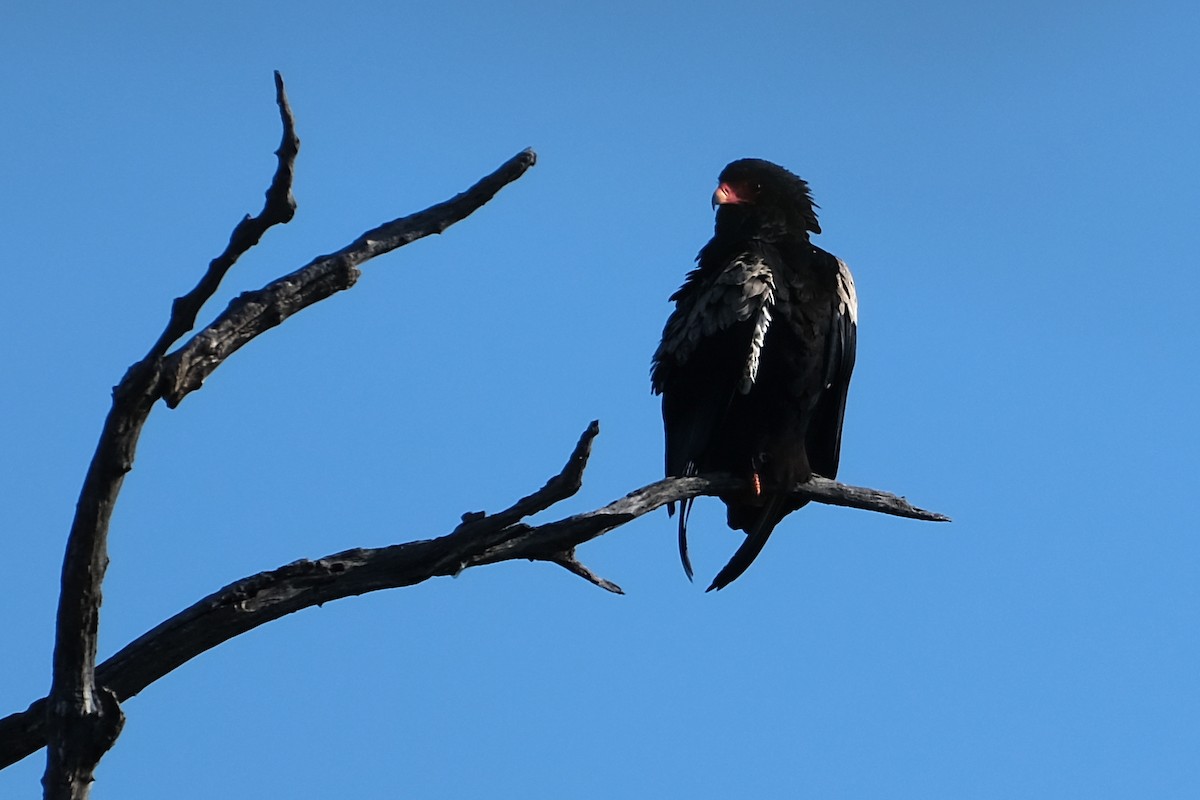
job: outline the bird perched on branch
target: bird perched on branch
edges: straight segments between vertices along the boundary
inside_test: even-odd
[[[747,532],[745,540],[708,589],[721,589],[740,576],[758,556],[777,523],[807,502],[794,496],[791,488],[815,474],[836,478],[847,392],[855,359],[857,303],[853,279],[845,263],[810,242],[809,233],[821,233],[808,183],[780,166],[760,159],[743,159],[730,163],[720,174],[712,202],[716,210],[715,234],[697,256],[698,265],[671,298],[675,303],[652,363],[652,389],[663,398],[667,477],[724,472],[746,479],[747,491],[723,496],[730,528]],[[686,536],[691,499],[682,502],[678,522],[680,557],[689,579],[692,575]]]

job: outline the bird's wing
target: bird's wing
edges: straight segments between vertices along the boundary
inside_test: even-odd
[[[669,476],[697,475],[716,432],[736,392],[748,392],[757,376],[761,346],[770,325],[775,290],[774,275],[763,252],[748,252],[734,257],[721,269],[698,268],[689,273],[683,286],[672,297],[677,306],[665,325],[663,337],[652,361],[652,391],[663,395],[663,413],[666,444],[665,472]],[[683,501],[679,521],[679,544],[681,560],[690,579],[692,574],[686,539],[686,526],[691,500]]]
[[[673,297],[677,306],[666,322],[662,340],[652,360],[652,391],[664,395],[663,412],[667,438],[667,475],[683,475],[689,463],[698,465],[735,392],[747,393],[757,377],[762,345],[772,320],[772,309],[775,299],[775,279],[766,256],[761,252],[747,252],[733,258],[720,270],[694,269]]]
[[[671,298],[677,305],[665,326],[662,340],[653,358],[652,382],[655,393],[668,392],[672,371],[686,364],[699,347],[712,351],[726,332],[750,334],[748,342],[743,335],[730,337],[738,346],[725,353],[726,348],[717,347],[714,352],[725,357],[729,363],[738,363],[742,370],[738,386],[743,392],[748,391],[756,376],[762,340],[771,322],[770,308],[774,303],[775,284],[773,272],[763,252],[746,252],[732,259],[720,270],[697,269],[689,272],[684,284]]]
[[[827,349],[825,387],[810,420],[806,442],[806,449],[811,467],[817,474],[831,479],[835,478],[838,470],[843,422],[849,384],[856,357],[857,300],[853,278],[846,264],[837,258],[836,290],[827,336]]]

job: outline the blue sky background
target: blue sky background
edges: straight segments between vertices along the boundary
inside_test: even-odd
[[[529,4],[208,4],[30,5],[8,14],[0,38],[0,229],[8,264],[0,321],[6,364],[0,514],[0,715],[22,709],[47,690],[58,572],[76,495],[114,384],[160,333],[172,298],[190,288],[242,214],[259,210],[279,136],[270,70],[284,72],[301,136],[296,217],[240,262],[207,312],[387,220],[452,196],[526,145],[538,150],[539,165],[466,223],[367,265],[358,287],[308,310],[238,353],[176,411],[155,408],[114,519],[102,622],[102,657],[226,582],[301,558],[443,534],[468,510],[499,510],[558,470],[589,419],[603,425],[583,490],[558,512],[589,510],[660,477],[661,431],[647,369],[674,291],[711,230],[710,194],[722,165],[743,155],[770,158],[807,177],[822,208],[820,243],[854,267],[861,300],[858,365],[847,414],[842,479],[898,492],[955,518],[948,527],[818,506],[788,518],[752,570],[725,592],[702,591],[737,544],[716,501],[701,502],[693,521],[697,585],[684,579],[665,512],[642,519],[580,550],[584,562],[628,591],[617,598],[547,564],[511,563],[315,608],[256,630],[194,660],[125,704],[128,727],[99,769],[93,798],[324,797],[1200,797],[1200,546],[1194,508],[1200,433],[1195,417],[1200,186],[1200,10],[1193,2],[959,3],[612,3],[586,8]],[[0,774],[0,797],[39,797],[42,753]]]

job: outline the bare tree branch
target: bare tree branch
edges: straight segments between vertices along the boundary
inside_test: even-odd
[[[277,169],[265,196],[264,208],[256,218],[246,215],[233,230],[228,246],[219,256],[210,262],[208,269],[195,288],[185,295],[175,299],[166,329],[151,349],[147,358],[162,356],[181,337],[193,328],[200,310],[216,291],[225,275],[241,256],[258,243],[269,228],[277,224],[286,224],[295,216],[296,204],[292,191],[295,165],[300,143],[295,131],[294,119],[281,74],[275,70],[276,99],[283,129],[281,144],[277,152]]]
[[[625,594],[622,588],[616,584],[595,574],[587,567],[577,560],[573,549],[564,553],[559,554],[548,559],[552,563],[557,564],[587,581],[607,591],[617,594]]]
[[[257,217],[246,217],[235,227],[225,251],[212,261],[196,288],[174,301],[166,328],[144,359],[131,367],[114,390],[112,404],[82,487],[64,558],[50,695],[41,708],[49,747],[43,783],[45,798],[87,798],[96,764],[117,738],[124,721],[118,703],[122,693],[109,690],[95,668],[101,588],[108,563],[107,538],[112,513],[126,474],[132,469],[139,435],[156,401],[162,396],[173,408],[232,352],[299,310],[355,283],[358,264],[430,234],[439,233],[474,212],[536,162],[532,150],[523,151],[465,192],[428,209],[368,231],[350,245],[260,289],[240,296],[214,322],[169,356],[163,356],[172,344],[194,327],[197,316],[238,258],[258,243],[270,227],[290,221],[295,213],[292,185],[299,143],[281,75],[275,72],[276,93],[283,129],[276,172],[266,193],[264,209]]]
[[[310,561],[306,559],[234,582],[159,625],[122,649],[97,668],[97,680],[123,702],[197,655],[251,629],[301,609],[368,592],[417,584],[433,577],[455,575],[470,567],[517,559],[554,562],[607,591],[622,593],[619,586],[591,572],[574,556],[576,547],[665,505],[692,497],[745,490],[745,481],[722,475],[664,479],[639,489],[599,509],[533,527],[521,520],[577,493],[599,426],[595,421],[587,427],[563,469],[537,491],[492,516],[479,512],[464,514],[462,523],[444,537],[373,549],[357,548]],[[897,496],[816,477],[794,489],[815,502],[848,506],[921,520],[948,521],[946,516],[915,508]],[[0,720],[0,769],[26,756],[45,744],[43,699],[25,711]]]
[[[275,73],[276,92],[284,129],[276,174],[268,190],[263,213],[257,218],[246,217],[237,227],[225,252],[211,263],[208,272],[192,292],[176,300],[166,330],[143,360],[129,369],[113,392],[113,402],[82,488],[65,553],[53,661],[52,685],[47,709],[51,743],[43,781],[45,798],[86,798],[96,764],[119,734],[124,719],[114,697],[96,684],[94,671],[102,584],[108,562],[107,537],[112,512],[126,473],[131,469],[140,432],[159,393],[160,358],[173,341],[192,327],[199,310],[240,255],[259,241],[268,227],[291,220],[295,206],[291,198],[293,167],[298,145],[281,75]]]
[[[536,161],[536,154],[527,148],[508,160],[496,170],[456,197],[412,215],[393,220],[365,233],[353,242],[335,253],[319,257],[300,269],[255,291],[247,292],[236,298],[216,320],[166,359],[163,380],[163,396],[170,407],[175,408],[187,394],[200,387],[205,379],[230,355],[253,338],[278,325],[294,313],[354,285],[359,275],[358,264],[429,235],[437,234],[471,214],[492,199],[500,189],[521,177]]]

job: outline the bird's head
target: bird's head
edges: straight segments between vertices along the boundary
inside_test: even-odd
[[[773,163],[759,159],[740,159],[727,165],[718,178],[718,186],[713,196],[713,206],[718,209],[717,227],[722,227],[722,216],[729,218],[729,223],[741,227],[749,223],[772,228],[781,227],[788,232],[807,236],[806,232],[821,233],[808,183],[789,171]]]

